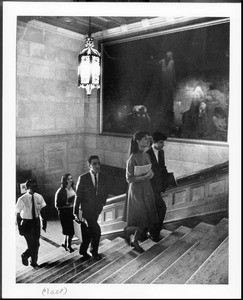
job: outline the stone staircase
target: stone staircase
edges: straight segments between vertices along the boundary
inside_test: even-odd
[[[201,222],[193,228],[181,226],[172,232],[164,229],[161,232],[162,240],[158,243],[154,243],[152,240],[148,239],[140,243],[145,252],[141,254],[134,251],[121,236],[111,240],[105,239],[101,241],[99,252],[103,258],[99,261],[95,261],[92,257],[84,262],[78,252],[78,245],[74,245],[76,251],[72,253],[68,253],[61,247],[43,257],[38,261],[40,268],[35,270],[29,266],[24,267],[17,271],[16,278],[16,283],[92,283],[115,284],[119,283],[170,284],[228,284],[228,219],[224,218],[217,224],[213,225]]]

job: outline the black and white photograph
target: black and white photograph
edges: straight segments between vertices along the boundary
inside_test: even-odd
[[[3,1],[3,73],[2,122],[3,126],[2,227],[2,298],[15,298],[144,299],[196,299],[205,298],[240,299],[241,281],[240,257],[241,253],[240,225],[241,221],[240,173],[241,131],[241,3],[141,3],[26,2]]]

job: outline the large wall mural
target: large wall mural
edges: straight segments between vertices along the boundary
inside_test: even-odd
[[[162,131],[170,137],[186,139],[195,139],[227,142],[229,98],[229,20],[223,19],[207,18],[207,22],[169,31],[152,33],[127,39],[105,42],[101,43],[102,55],[102,81],[101,132],[110,134],[123,135],[130,135],[139,129],[151,132],[157,130]]]

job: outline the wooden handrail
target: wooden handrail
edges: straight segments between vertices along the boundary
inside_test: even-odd
[[[226,161],[226,162],[219,164],[213,166],[196,172],[185,176],[177,177],[177,182],[179,187],[182,186],[195,182],[204,180],[208,178],[217,176],[221,174],[227,173],[229,169],[229,161]],[[106,205],[108,205],[121,202],[125,200],[126,193],[124,193],[107,199]],[[173,188],[168,188],[168,190],[175,189],[175,187],[171,187]]]

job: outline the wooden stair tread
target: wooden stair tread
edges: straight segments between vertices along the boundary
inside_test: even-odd
[[[31,281],[31,282],[35,282],[34,280],[38,277],[47,272],[52,268],[54,269],[61,263],[66,263],[70,261],[71,259],[77,255],[77,251],[70,253],[61,248],[57,254],[56,253],[50,253],[48,257],[45,261],[42,261],[42,263],[39,263],[40,268],[36,269],[33,269],[33,268],[21,276],[17,278],[17,283],[26,282],[24,283]]]
[[[71,260],[68,264],[64,262],[62,263],[57,265],[57,268],[54,268],[48,272],[47,276],[43,276],[40,278],[39,278],[37,282],[42,283],[50,282],[55,280],[60,277],[65,275],[66,273],[70,271],[70,264],[72,265],[71,269],[74,268],[75,268],[85,263],[85,262],[80,255],[79,252],[78,252],[74,259]],[[105,251],[111,247],[118,244],[122,239],[118,237],[112,241],[101,246],[100,249],[101,252]]]
[[[161,272],[165,270],[177,259],[186,251],[192,247],[198,240],[207,234],[209,230],[214,226],[209,224],[204,223],[200,223],[192,229],[186,234],[177,241],[160,253],[155,257],[151,260],[147,262],[146,267],[144,264],[141,269],[134,273],[134,274],[124,281],[124,283],[151,283]]]
[[[98,262],[91,258],[86,261],[82,261],[82,259],[78,260],[75,264],[74,262],[72,269],[68,268],[68,266],[61,270],[61,274],[62,273],[60,276],[60,271],[55,278],[47,281],[46,280],[42,280],[41,282],[62,283],[67,281],[67,280],[83,270],[97,263]],[[123,239],[118,237],[109,243],[109,246],[105,245],[103,246],[107,248],[100,249],[99,252],[103,255],[107,255],[114,252],[125,244]]]
[[[171,231],[166,229],[162,229],[160,232],[161,239],[162,238],[163,238],[171,234],[173,232]]]
[[[47,254],[45,251],[44,255],[41,250],[43,249],[43,243],[44,245],[48,244],[49,246],[49,243],[43,240],[40,240],[40,245],[39,258],[38,262],[39,264],[43,262],[45,259],[49,257],[50,254],[50,250]],[[30,265],[28,266],[24,266],[22,264],[20,268],[19,266],[16,272],[16,279],[19,275],[20,276],[28,271],[33,269]],[[56,247],[52,246],[50,247],[54,249],[51,252],[52,253],[58,253],[60,251],[61,247]],[[23,251],[24,250],[19,250],[19,252]]]
[[[205,261],[211,254],[222,242],[228,235],[228,227],[223,220],[215,226],[206,236],[201,239],[191,248],[186,252],[174,263],[167,269],[155,280],[151,283],[162,284],[184,284]]]
[[[187,284],[228,284],[228,266],[229,262],[228,247],[228,236],[221,244],[204,263],[191,277],[186,283]]]
[[[19,269],[16,273],[16,283],[82,283],[86,284],[91,283],[116,283],[169,284],[228,284],[228,219],[224,218],[218,224],[214,225],[201,222],[192,229],[184,226],[181,226],[172,232],[163,228],[160,233],[162,238],[160,242],[156,243],[149,239],[140,243],[145,252],[141,254],[137,252],[121,237],[117,237],[112,240],[105,238],[100,241],[99,252],[102,258],[99,262],[92,258],[85,261],[79,254],[79,243],[73,243],[72,247],[76,250],[72,253],[66,252],[61,246],[41,257],[37,263],[42,267],[36,270],[30,266]]]
[[[135,258],[140,254],[129,247],[125,253],[117,258],[113,258],[111,262],[107,264],[101,269],[94,273],[94,271],[88,278],[81,282],[84,283],[100,283],[113,273],[126,264]],[[154,245],[155,243],[149,239],[148,239],[141,243],[142,248],[146,251]],[[171,231],[164,229],[162,229],[160,233],[161,237],[164,238],[172,233]]]
[[[104,245],[110,242],[111,240],[107,238],[104,239],[100,241],[100,246]]]
[[[68,253],[67,251],[66,253],[61,245],[58,247],[53,247],[53,251],[47,253],[41,256],[38,261],[38,264],[41,265],[46,262],[50,260],[54,257],[56,257],[63,254],[64,256],[65,252],[67,255]],[[34,273],[38,270],[34,269],[29,265],[30,266],[23,266],[17,270],[16,275],[16,280],[17,280],[22,276],[27,273],[31,271]],[[110,242],[110,241],[107,237],[100,242],[100,246],[101,246]],[[72,244],[72,248],[76,250],[80,249],[79,248],[79,244],[75,242],[75,243]],[[49,243],[44,240],[40,240],[40,249],[42,249],[43,245],[43,243],[49,245]],[[40,257],[40,252],[39,255]]]
[[[83,281],[83,283],[100,283],[123,266],[134,259],[135,258],[139,255],[141,255],[137,252],[130,249],[126,254],[119,256],[119,257],[108,264],[100,270],[93,274]],[[149,239],[148,239],[141,243],[142,248],[146,251],[154,245],[155,243]],[[164,238],[172,233],[171,231],[164,229],[162,229],[160,233],[161,237]]]
[[[59,256],[55,256],[51,252],[49,260],[44,261],[40,269],[31,272],[31,273],[27,274],[28,276],[24,278],[22,278],[22,281],[30,283],[33,282],[42,282],[43,279],[53,278],[54,273],[59,273],[61,269],[66,267],[66,268],[70,269],[69,263],[73,263],[79,259],[80,259],[80,256],[78,251],[79,247],[74,248],[77,250],[72,253],[70,253],[66,252],[61,246],[61,251],[63,251]],[[109,243],[105,243],[105,244],[101,246],[101,249],[105,249],[109,247]],[[121,240],[121,238],[117,238],[111,245]],[[19,282],[21,282],[20,279]]]
[[[113,261],[117,258],[122,255],[125,255],[129,250],[130,249],[124,239],[122,243],[118,245],[120,246],[113,250],[113,251],[109,250],[104,253],[103,252],[102,258],[101,260],[96,262],[95,264],[90,267],[85,268],[87,269],[82,270],[76,274],[71,278],[64,282],[67,283],[78,283],[82,282],[87,278],[98,271],[99,271],[104,267]]]
[[[66,255],[66,251],[61,247],[58,247],[50,253],[46,254],[48,255],[43,256],[38,260],[38,264],[41,265],[42,265],[47,261],[54,257],[58,257],[64,255],[62,256]],[[28,266],[27,266],[17,272],[16,280],[18,281],[20,279],[27,276],[27,274],[34,274],[39,270],[35,269],[33,269],[30,265]]]
[[[91,274],[85,278],[82,282],[83,283],[100,283],[109,276],[124,265],[140,255],[141,254],[133,250],[130,246],[126,245],[124,245],[126,246],[120,250],[122,250],[121,252],[114,255],[113,254],[105,260],[103,262],[106,262],[106,264],[101,263],[97,271],[95,273],[95,270],[91,270]],[[142,248],[146,251],[154,245],[155,243],[149,239],[148,239],[141,243]],[[101,267],[103,264],[105,266],[102,267]]]
[[[75,264],[76,261],[79,260],[80,256],[77,252],[75,254],[71,256],[69,255],[60,259],[55,259],[57,260],[50,262],[52,263],[47,263],[39,273],[35,274],[35,276],[24,282],[27,283],[37,283],[42,282],[43,278],[45,283],[49,278],[52,279],[55,273],[61,274],[58,272],[62,272],[62,268],[64,267],[68,267],[68,265],[70,269],[70,265]]]
[[[148,262],[170,246],[174,243],[185,234],[189,232],[191,230],[190,229],[183,226],[181,226],[171,234],[150,248],[144,253],[143,253],[134,259],[129,263],[125,265],[120,269],[104,280],[102,283],[122,283],[137,270],[138,270],[142,267]]]

